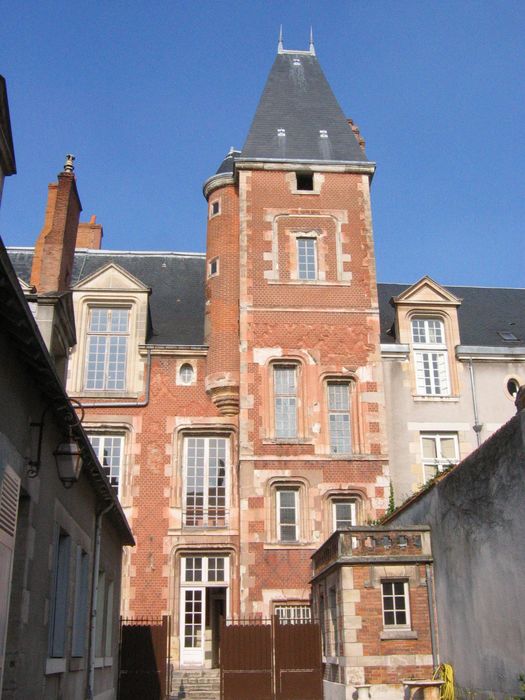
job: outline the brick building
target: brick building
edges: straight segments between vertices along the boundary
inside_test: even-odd
[[[84,424],[118,494],[138,545],[124,560],[123,613],[129,615],[170,613],[173,617],[172,657],[175,665],[200,667],[216,665],[219,615],[279,615],[286,619],[310,616],[311,556],[335,530],[372,521],[386,510],[391,476],[397,494],[415,488],[430,473],[474,448],[484,410],[485,430],[492,430],[507,416],[499,404],[495,420],[488,419],[494,386],[498,385],[498,399],[512,414],[512,393],[523,377],[525,292],[513,289],[489,298],[476,288],[448,291],[427,278],[412,286],[384,285],[376,285],[369,188],[375,166],[366,156],[360,132],[343,114],[321,70],[312,44],[308,51],[285,51],[281,43],[243,149],[230,151],[215,174],[203,184],[208,208],[207,254],[123,252],[101,250],[102,228],[94,219],[79,226],[76,240],[62,246],[68,285],[72,290],[78,341],[68,363],[68,391],[87,411]],[[34,250],[11,248],[11,257],[28,294],[39,290],[54,255],[45,252],[52,243],[44,226]],[[512,309],[516,342],[497,335],[502,310]],[[53,215],[60,180],[50,188],[47,218]],[[478,387],[471,376],[479,362]]]

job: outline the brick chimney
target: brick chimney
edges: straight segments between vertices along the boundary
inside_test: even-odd
[[[98,250],[100,249],[103,235],[103,230],[102,225],[96,223],[96,216],[92,216],[89,222],[83,222],[79,223],[76,242],[76,248],[94,249]]]
[[[36,243],[35,248],[30,282],[37,290],[39,294],[66,291],[70,286],[76,240],[80,213],[82,209],[76,185],[73,163],[75,157],[67,155],[64,169],[58,176],[58,183],[51,183],[48,187],[48,198],[44,224]]]

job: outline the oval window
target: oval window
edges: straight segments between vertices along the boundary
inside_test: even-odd
[[[515,398],[519,390],[520,386],[520,382],[515,378],[512,378],[507,381],[507,386],[506,384],[507,391],[512,398]]]
[[[192,384],[194,377],[194,371],[192,365],[188,363],[184,363],[180,368],[179,373],[180,380],[182,384]]]

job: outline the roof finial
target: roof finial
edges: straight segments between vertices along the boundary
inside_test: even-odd
[[[313,36],[313,28],[311,25],[310,30],[310,43],[309,50],[311,54],[315,56],[315,50]]]
[[[75,156],[71,154],[67,154],[64,166],[63,171],[69,173],[73,173],[74,170],[74,166]]]
[[[282,25],[280,25],[279,37],[278,44],[278,54],[283,53],[284,49],[283,42],[283,36]]]

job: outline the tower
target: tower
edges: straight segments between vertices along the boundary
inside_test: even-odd
[[[209,342],[207,389],[220,411],[235,413],[238,398],[239,559],[240,613],[266,615],[276,613],[291,616],[309,614],[310,555],[338,527],[375,518],[385,507],[385,490],[388,486],[383,389],[379,350],[379,326],[369,188],[375,166],[367,157],[355,127],[345,117],[324,76],[311,43],[308,51],[286,51],[281,42],[242,152],[231,151],[215,176],[205,183],[209,211],[207,265],[207,337]]]

